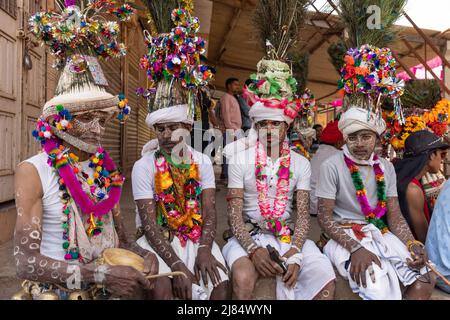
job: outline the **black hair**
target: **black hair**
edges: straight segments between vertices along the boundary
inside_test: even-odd
[[[314,130],[320,127],[322,128],[324,127],[320,124],[316,124],[312,127]]]
[[[248,86],[252,83],[253,83],[253,80],[252,79],[248,79],[245,81],[245,85]]]
[[[239,79],[232,77],[227,79],[225,85],[227,89],[229,85],[236,81],[239,81]]]

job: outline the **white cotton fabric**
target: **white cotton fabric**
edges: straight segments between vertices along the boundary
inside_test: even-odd
[[[317,247],[312,240],[306,240],[301,251],[303,257],[296,285],[294,289],[290,289],[285,286],[280,277],[277,277],[277,285],[276,294],[278,300],[311,300],[330,282],[335,279],[335,274],[330,261]],[[231,270],[233,263],[240,258],[248,256],[247,252],[242,247],[234,236],[225,245],[222,250],[225,259]],[[263,247],[270,245],[276,249],[282,256],[291,248],[291,244],[283,243],[270,234],[262,233],[251,236],[258,246]]]
[[[254,124],[258,122],[264,120],[283,121],[289,124],[293,122],[293,119],[289,117],[284,113],[284,109],[267,107],[261,102],[257,102],[250,107],[249,116],[252,120]]]
[[[258,204],[258,196],[256,188],[255,165],[255,158],[256,146],[254,146],[236,155],[230,163],[228,170],[228,188],[237,188],[244,189],[244,196],[243,215],[250,219],[258,220],[262,219]],[[305,158],[294,151],[290,150],[291,159],[290,160],[290,170],[292,174],[289,180],[289,189],[286,210],[281,219],[290,220],[290,216],[292,211],[292,204],[295,191],[300,190],[310,191],[310,179],[311,171],[309,161]],[[280,164],[279,157],[274,163],[270,157],[267,157],[267,164],[265,168],[265,172],[267,176],[269,187],[268,197],[272,206],[276,195],[276,190],[278,178],[277,174]]]
[[[402,300],[402,295],[399,280],[405,287],[415,282],[420,273],[409,268],[406,263],[406,259],[413,259],[405,246],[395,235],[390,232],[383,234],[373,224],[369,224],[362,227],[365,237],[359,242],[351,229],[343,229],[346,233],[365,248],[370,251],[378,257],[381,263],[381,268],[372,262],[375,278],[375,283],[372,282],[368,269],[366,272],[366,279],[367,287],[359,286],[351,278],[349,272],[351,266],[351,262],[346,270],[345,265],[346,261],[350,259],[350,252],[333,240],[328,241],[324,249],[324,253],[331,261],[338,271],[341,276],[348,280],[352,291],[365,300]]]
[[[318,200],[315,194],[320,172],[320,167],[325,160],[338,153],[343,152],[331,145],[321,144],[316,152],[313,156],[310,162],[311,164],[311,178],[310,182],[311,186],[310,201],[310,214],[317,215],[317,204]]]
[[[345,140],[351,134],[361,130],[369,130],[375,132],[380,135],[385,131],[386,127],[386,123],[381,117],[379,118],[372,112],[370,112],[366,109],[358,107],[350,107],[341,117],[338,123],[338,128],[342,133]]]
[[[154,162],[156,149],[143,155],[144,156],[134,164],[132,172],[132,188],[134,200],[150,199],[154,199],[154,178],[156,171]],[[194,162],[199,165],[200,182],[203,190],[215,188],[215,178],[212,163],[209,157],[188,146],[187,148],[192,154]],[[136,220],[137,228],[141,226],[140,218],[136,211]]]
[[[199,243],[194,243],[190,240],[187,240],[186,246],[183,248],[179,239],[175,236],[171,244],[172,247],[175,253],[183,262],[190,271],[195,275],[194,269],[195,261],[199,247]],[[144,236],[143,236],[136,241],[142,248],[152,252],[157,256],[159,264],[159,269],[158,273],[163,273],[172,272],[171,268],[167,265],[163,259],[157,254],[149,244]],[[208,280],[207,279],[208,285],[207,287],[202,277],[199,283],[200,287],[206,292],[208,299],[209,299],[214,288],[211,278],[207,274]],[[225,262],[220,250],[217,244],[213,242],[212,250],[212,254],[218,262],[225,266]],[[220,279],[220,283],[228,280],[228,276],[223,270],[219,268]],[[194,300],[195,296],[193,295]]]
[[[193,119],[188,117],[189,112],[189,108],[187,104],[178,105],[165,108],[159,109],[148,114],[145,121],[147,125],[152,128],[155,124],[160,123],[181,122],[189,124],[193,124]]]

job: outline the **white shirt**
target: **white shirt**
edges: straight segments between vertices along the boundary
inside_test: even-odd
[[[344,161],[343,151],[329,158],[321,164],[318,182],[315,195],[321,198],[335,200],[334,219],[339,222],[344,221],[363,221],[365,218],[356,196],[356,190],[353,183],[350,172]],[[366,190],[369,203],[372,208],[376,206],[378,198],[377,197],[375,174],[372,166],[367,166],[359,165],[360,173]],[[381,164],[380,166],[384,172],[386,197],[397,197],[396,177],[396,173],[392,163],[383,158],[380,158]]]
[[[315,192],[317,184],[319,177],[320,167],[323,162],[330,157],[337,153],[342,152],[342,151],[338,149],[333,146],[324,144],[320,144],[318,150],[313,156],[311,160],[311,182],[310,205],[310,213],[313,215],[317,215],[317,198]]]
[[[255,165],[255,154],[256,146],[253,146],[235,155],[230,162],[228,172],[228,188],[235,188],[244,189],[244,197],[243,212],[244,216],[254,220],[262,220],[258,203],[258,194],[256,188]],[[290,150],[291,159],[290,160],[290,166],[291,176],[289,180],[289,184],[288,201],[285,212],[281,219],[289,220],[292,210],[294,192],[298,190],[310,191],[310,184],[311,168],[308,160],[294,151]],[[273,208],[273,203],[275,199],[278,179],[277,174],[280,164],[278,158],[274,163],[270,157],[267,157],[267,162],[266,171],[269,187],[268,197],[271,202],[271,208]]]
[[[54,168],[47,164],[48,155],[43,152],[24,161],[32,164],[36,169],[39,175],[41,181],[43,193],[42,202],[43,207],[42,224],[42,237],[40,249],[41,254],[56,260],[65,261],[64,256],[66,253],[62,246],[63,242],[63,231],[61,219],[63,215],[62,210],[63,206],[59,196],[60,191],[59,188],[58,178]],[[89,160],[80,162],[83,171],[90,175],[93,174],[93,169],[89,167]]]
[[[155,154],[156,150],[144,154],[134,165],[132,172],[132,188],[134,200],[150,199],[154,199],[154,177],[156,172],[155,163]],[[215,180],[213,167],[210,158],[204,154],[197,151],[190,147],[188,148],[192,154],[194,162],[198,164],[201,186],[203,190],[208,189],[215,188]],[[136,219],[136,225],[141,227],[141,223],[138,213]]]

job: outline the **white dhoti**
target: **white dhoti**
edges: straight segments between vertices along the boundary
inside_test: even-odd
[[[187,240],[186,246],[182,248],[180,240],[176,236],[171,243],[172,248],[177,256],[181,259],[188,269],[195,275],[194,268],[195,262],[199,245],[200,244],[194,243],[190,240]],[[137,240],[137,243],[143,248],[154,253],[157,256],[159,264],[159,273],[163,273],[172,272],[171,268],[167,265],[163,259],[157,254],[149,244],[144,236],[143,236]],[[209,299],[214,288],[212,281],[207,274],[208,280],[208,286],[206,286],[202,278],[201,278],[199,283],[201,287],[207,295],[208,299]],[[212,254],[218,262],[225,266],[226,266],[224,259],[218,246],[214,241],[213,243],[212,250]],[[228,280],[228,276],[223,270],[219,268],[220,279],[220,283]],[[194,294],[193,297],[194,300]]]
[[[360,241],[355,237],[354,232],[350,229],[343,229],[349,236],[360,243],[363,247],[376,255],[379,259],[381,263],[381,268],[374,263],[372,263],[375,279],[375,283],[371,280],[368,269],[366,272],[366,279],[367,287],[358,286],[356,282],[352,280],[349,274],[351,263],[346,269],[345,264],[350,258],[350,252],[333,240],[328,241],[324,248],[324,252],[337,269],[340,275],[349,281],[352,291],[365,300],[402,300],[402,295],[399,281],[406,286],[410,285],[415,282],[420,273],[409,268],[406,263],[407,258],[412,259],[404,243],[399,240],[395,235],[390,232],[382,234],[380,230],[372,224],[368,224],[361,229],[366,236]]]
[[[335,279],[335,274],[332,265],[327,257],[323,255],[314,243],[310,240],[306,240],[301,252],[303,256],[302,263],[296,286],[292,289],[288,289],[282,281],[281,277],[277,277],[277,300],[311,300],[330,282]],[[234,262],[240,258],[248,255],[235,237],[232,237],[223,248],[222,252],[229,267],[231,268]],[[262,233],[251,236],[258,246],[265,247],[269,245],[277,249],[280,255],[284,255],[291,247],[291,244],[283,243],[270,234]]]

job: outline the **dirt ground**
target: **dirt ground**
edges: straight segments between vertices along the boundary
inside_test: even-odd
[[[13,250],[13,243],[10,241],[0,246],[0,300],[8,299],[19,290],[21,281],[16,276],[14,262],[12,254]],[[228,224],[226,216],[226,204],[225,200],[226,192],[226,187],[222,184],[218,183],[216,201],[218,218],[217,229],[217,236],[216,241],[221,248],[224,244],[222,236],[224,230],[228,229]],[[135,214],[130,183],[126,181],[121,202],[122,213],[124,214],[126,227],[129,233],[134,233],[135,227]],[[255,291],[255,299],[275,299],[275,283],[274,279],[260,279],[257,284]],[[348,300],[359,299],[359,297],[352,293],[346,281],[339,277],[338,276],[336,298],[340,300]],[[312,218],[312,226],[309,238],[314,241],[318,241],[320,234],[320,230],[316,218]],[[432,298],[438,300],[450,300],[450,295],[439,290],[435,289]]]

